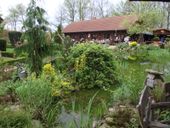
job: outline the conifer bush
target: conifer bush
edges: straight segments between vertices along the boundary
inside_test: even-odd
[[[114,85],[115,83],[115,77],[114,72],[115,68],[114,63],[114,58],[111,50],[104,46],[99,44],[91,43],[85,42],[87,43],[82,44],[78,44],[71,48],[70,54],[68,58],[69,75],[70,75],[73,81],[73,84],[81,88],[105,87],[109,87]]]

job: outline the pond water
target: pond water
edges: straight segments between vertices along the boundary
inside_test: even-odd
[[[77,125],[79,125],[80,121],[80,117],[82,117],[84,121],[85,120],[87,119],[87,112],[88,106],[90,99],[94,96],[96,92],[98,92],[96,96],[93,101],[93,103],[91,109],[94,118],[96,117],[100,118],[103,114],[103,113],[107,111],[108,107],[108,106],[113,104],[112,101],[113,101],[112,97],[113,93],[111,94],[110,91],[105,91],[102,89],[92,89],[90,90],[83,90],[73,93],[67,98],[64,101],[65,104],[61,113],[59,116],[59,121],[62,125],[63,123],[63,127],[68,127],[69,122],[76,122]],[[140,63],[137,63],[134,65],[134,62],[131,66],[133,65],[134,67],[141,67],[145,70],[142,72],[146,74],[145,69],[152,69],[161,72],[165,73],[164,74],[165,81],[170,81],[170,63],[162,64],[157,64],[149,62],[144,62]],[[113,90],[116,88],[114,87],[110,89]]]
[[[81,127],[81,124],[79,123],[83,122],[87,122],[88,121],[88,117],[87,114],[78,112],[77,113],[75,112],[66,112],[65,108],[63,106],[62,111],[58,118],[58,123],[59,121],[62,127],[63,128],[68,128],[72,127],[79,128]]]
[[[95,109],[99,108],[104,107],[110,103],[111,99],[111,93],[107,91],[104,91],[104,89],[94,88],[96,89],[92,89],[88,90],[84,89],[80,91],[75,92],[70,94],[64,101],[66,109],[71,109],[69,108],[73,109],[73,106],[75,111],[78,110],[85,110],[93,96],[96,94],[96,95],[93,101],[92,108],[95,108],[91,111],[94,111],[95,114]],[[109,89],[114,90],[115,87]]]
[[[111,93],[102,89],[99,89],[95,88],[97,89],[84,90],[86,89],[76,92],[72,93],[69,97],[64,100],[64,104],[65,104],[62,109],[60,116],[59,114],[58,122],[63,126],[61,127],[67,128],[71,126],[69,125],[76,125],[75,127],[79,128],[81,122],[88,122],[87,120],[89,119],[88,112],[89,109],[93,115],[94,119],[98,117],[99,118],[103,115],[104,111],[105,113],[109,105],[111,105],[112,98],[111,97]],[[91,101],[92,97],[94,97],[94,100],[92,101],[92,105],[93,106],[89,107]],[[114,88],[111,88],[111,90],[114,90],[115,86]],[[96,94],[95,98],[94,96]]]

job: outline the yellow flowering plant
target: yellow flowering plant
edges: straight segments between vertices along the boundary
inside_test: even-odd
[[[75,70],[78,71],[82,70],[85,66],[86,64],[86,55],[84,54],[82,55],[78,58],[76,59],[75,64]]]
[[[137,42],[135,41],[133,41],[129,43],[129,46],[132,47],[137,46]]]
[[[44,77],[46,79],[51,81],[51,90],[52,96],[64,96],[69,93],[70,93],[71,90],[75,90],[74,89],[71,85],[71,81],[70,83],[69,80],[65,80],[63,76],[64,75],[58,74],[56,74],[55,70],[52,66],[51,64],[48,64],[44,65],[43,69],[43,73],[42,77]]]
[[[137,58],[138,57],[129,55],[128,57],[128,61],[129,60],[135,61]]]
[[[68,94],[73,90],[74,90],[74,87],[70,84],[72,83],[67,80],[65,80],[64,81],[63,76],[59,75],[61,76],[56,76],[54,82],[52,84],[52,96],[61,96],[62,97]]]
[[[55,70],[52,66],[51,64],[47,64],[45,65],[44,65],[43,69],[43,73],[46,75],[50,76],[54,76],[55,74]]]

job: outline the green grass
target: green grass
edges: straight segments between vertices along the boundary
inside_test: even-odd
[[[14,53],[14,48],[8,48],[7,47],[6,52],[13,53]]]
[[[0,66],[3,65],[8,64],[12,64],[16,62],[21,62],[25,61],[26,58],[24,57],[13,58],[5,57],[1,57],[0,60]]]
[[[7,90],[7,87],[3,86],[0,86],[0,96],[5,95]]]
[[[0,113],[1,117],[0,120],[0,128],[29,128],[33,127],[31,125],[31,118],[30,114],[29,114],[23,110],[13,110],[9,107],[10,108],[6,107],[4,108],[0,108]]]
[[[15,60],[13,58],[7,57],[1,57],[2,60],[7,62],[8,61]]]
[[[115,102],[119,102],[123,103],[123,102],[132,104],[136,105],[138,103],[139,95],[144,86],[144,81],[146,77],[147,73],[144,71],[147,69],[152,69],[156,71],[159,71],[164,73],[165,81],[170,80],[170,72],[169,68],[170,62],[170,52],[166,49],[155,48],[151,48],[146,51],[146,48],[143,52],[149,52],[146,60],[150,63],[142,64],[141,65],[139,61],[129,61],[125,60],[123,61],[121,60],[116,62],[116,73],[117,78],[120,83],[119,88],[115,90],[112,96],[115,101]],[[140,53],[141,55],[142,53],[142,52]]]

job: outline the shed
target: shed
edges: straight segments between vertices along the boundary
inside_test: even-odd
[[[170,30],[168,29],[162,28],[157,29],[153,30],[153,34],[156,35],[167,35],[165,36],[170,35]]]

